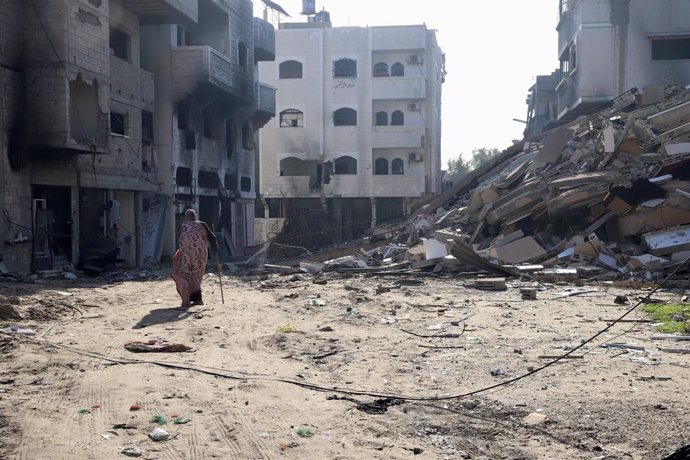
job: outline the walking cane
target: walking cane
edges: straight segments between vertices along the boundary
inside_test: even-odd
[[[217,251],[217,267],[219,278],[219,283],[221,295],[222,303],[224,306],[224,296],[222,282],[222,272],[220,263],[219,258],[219,251]]]
[[[219,245],[217,245],[216,248],[216,262],[219,279],[219,283],[221,295],[222,303],[224,306],[224,296],[222,284],[222,273],[219,256]],[[215,235],[215,224],[213,224],[213,231]]]

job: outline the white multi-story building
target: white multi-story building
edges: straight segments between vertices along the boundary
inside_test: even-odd
[[[276,32],[276,61],[259,63],[260,80],[277,88],[276,117],[261,130],[259,140],[260,161],[259,190],[265,218],[284,218],[305,209],[322,209],[328,211],[341,226],[343,239],[357,237],[365,230],[375,225],[406,216],[415,200],[441,192],[440,140],[441,136],[441,87],[444,77],[444,56],[436,41],[435,32],[422,25],[379,27],[331,27],[327,14],[320,14],[306,23],[282,24]]]

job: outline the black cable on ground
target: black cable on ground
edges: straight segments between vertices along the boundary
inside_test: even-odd
[[[255,380],[279,382],[290,384],[316,391],[329,392],[342,394],[397,399],[414,402],[431,401],[443,401],[460,399],[486,392],[502,387],[507,386],[536,374],[561,361],[608,331],[640,306],[677,274],[690,260],[689,256],[651,291],[613,322],[571,350],[555,359],[529,372],[499,383],[460,394],[444,396],[411,396],[381,393],[372,391],[333,387],[327,387],[320,385],[283,378],[271,376],[228,371],[223,369],[210,370],[209,368],[159,361],[117,359],[95,352],[90,352],[45,341],[30,339],[33,343],[43,344],[71,352],[121,365],[142,364],[150,364],[173,369],[193,371],[217,377],[239,380]]]

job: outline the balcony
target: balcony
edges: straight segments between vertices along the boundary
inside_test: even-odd
[[[186,24],[198,22],[198,1],[180,0],[122,0],[121,2],[124,7],[139,17],[142,24]]]
[[[326,196],[356,197],[365,196],[369,196],[364,194],[363,195],[360,185],[360,176],[354,174],[350,175],[338,174],[340,175],[332,175],[331,180],[329,184],[324,184],[324,192]]]
[[[571,121],[582,115],[588,114],[600,108],[612,99],[611,88],[605,83],[610,83],[596,79],[592,79],[586,80],[582,78],[583,73],[579,71],[575,71],[561,81],[556,90],[557,100],[558,120],[564,122]]]
[[[426,82],[424,77],[372,77],[372,99],[384,100],[389,99],[416,100],[426,98]]]
[[[254,44],[254,53],[255,61],[275,61],[275,30],[272,24],[259,18],[253,18]]]
[[[258,111],[266,113],[271,117],[275,116],[276,112],[276,88],[261,82],[257,82],[255,85],[255,101]]]
[[[419,148],[423,146],[423,138],[425,134],[425,128],[421,126],[374,126],[372,134],[372,148]]]
[[[319,189],[310,189],[310,182],[314,180],[309,176],[286,176],[277,178],[274,185],[265,195],[269,196],[286,197],[296,197],[319,196]]]
[[[188,46],[171,48],[171,53],[173,84],[173,96],[175,103],[197,90],[216,92],[218,91],[245,102],[253,102],[254,94],[246,70],[234,65],[226,56],[209,46],[204,45],[200,46]]]
[[[395,175],[374,175],[372,182],[373,196],[378,197],[414,197],[423,196],[425,189],[425,176]]]

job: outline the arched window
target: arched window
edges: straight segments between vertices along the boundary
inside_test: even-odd
[[[388,116],[387,112],[383,111],[380,111],[376,113],[376,126],[387,126],[388,124]]]
[[[391,76],[394,77],[403,77],[404,75],[404,68],[403,64],[397,62],[391,66]]]
[[[342,108],[335,111],[333,116],[334,126],[357,126],[357,113],[354,109],[348,108]]]
[[[384,158],[378,158],[375,162],[375,167],[374,174],[377,175],[388,175],[388,160]]]
[[[375,63],[373,75],[375,77],[388,77],[389,75],[388,64],[384,62],[380,62],[376,64]]]
[[[303,78],[303,67],[302,63],[294,60],[288,60],[280,63],[279,68],[279,79],[299,79]]]
[[[252,182],[251,178],[246,176],[242,176],[240,180],[240,187],[241,191],[246,192],[250,192],[252,187]]]
[[[293,127],[304,127],[303,119],[304,115],[301,111],[294,109],[286,109],[280,113],[280,128]]]
[[[247,66],[247,49],[246,45],[242,42],[239,42],[238,47],[238,61],[240,66],[246,68]]]
[[[391,166],[391,173],[394,175],[403,175],[404,173],[404,163],[402,159],[398,158],[397,158],[392,161]]]
[[[335,160],[334,170],[334,174],[339,175],[353,175],[357,174],[357,161],[355,158],[348,156],[342,156]]]
[[[391,125],[396,126],[400,126],[404,125],[404,113],[399,110],[395,110],[391,115]]]
[[[280,176],[309,176],[310,172],[307,169],[307,164],[302,160],[298,158],[294,157],[288,157],[280,160]]]
[[[333,74],[335,78],[340,78],[357,77],[357,61],[350,59],[346,58],[342,58],[334,62]]]

